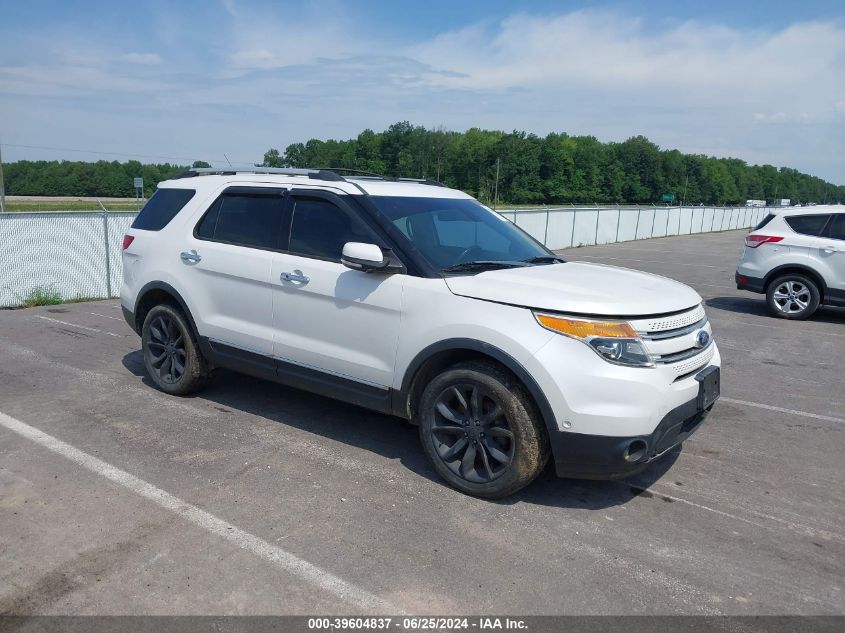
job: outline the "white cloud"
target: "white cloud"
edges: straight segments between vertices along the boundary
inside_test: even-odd
[[[665,147],[796,167],[841,183],[845,169],[841,141],[845,133],[845,24],[834,22],[797,23],[779,30],[746,29],[696,22],[644,22],[617,12],[588,10],[554,15],[517,14],[500,21],[482,21],[414,43],[397,42],[392,33],[339,3],[318,6],[305,2],[281,16],[270,9],[254,10],[227,0],[216,6],[221,18],[214,26],[190,24],[185,15],[169,16],[164,25],[182,24],[135,52],[123,53],[131,45],[118,41],[97,48],[71,34],[50,33],[48,48],[0,40],[0,51],[33,50],[34,55],[0,66],[0,126],[4,118],[22,144],[85,147],[85,136],[108,125],[132,126],[137,132],[128,151],[181,156],[214,144],[231,154],[259,159],[267,148],[315,137],[350,137],[367,127],[381,129],[398,120],[461,130],[474,126],[546,133],[557,130],[617,141],[641,133]],[[42,127],[33,113],[36,99],[40,115],[52,109],[57,122],[74,106],[74,128],[65,132],[80,139],[37,138]],[[180,66],[163,64],[162,57],[177,56],[173,41],[185,47]],[[114,129],[113,137],[125,139],[124,129]],[[93,102],[99,111],[84,114]]]
[[[145,53],[131,52],[124,55],[123,59],[128,62],[141,65],[153,65],[162,64],[163,60],[159,54],[155,53]]]

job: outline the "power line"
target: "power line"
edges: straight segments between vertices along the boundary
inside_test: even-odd
[[[164,160],[192,162],[196,160],[203,160],[200,158],[194,158],[152,155],[135,153],[113,152],[72,148],[65,148],[46,146],[19,144],[1,143],[0,147],[30,149],[70,152],[123,157],[144,158],[152,158]],[[254,165],[255,160],[237,160],[235,164]],[[224,158],[218,162],[224,162]]]

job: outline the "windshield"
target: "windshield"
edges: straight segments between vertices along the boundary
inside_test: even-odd
[[[472,199],[424,198],[393,196],[371,196],[370,200],[423,255],[432,265],[440,270],[471,262],[523,262],[537,258],[548,258],[552,253],[506,219]],[[474,268],[465,268],[469,272],[474,272]]]

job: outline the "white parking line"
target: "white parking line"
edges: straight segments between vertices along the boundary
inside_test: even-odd
[[[125,320],[119,317],[115,317],[110,315],[106,315],[98,313],[89,312],[88,314],[105,318],[121,321]]]
[[[725,402],[764,409],[821,420],[841,423],[845,423],[845,419],[817,414],[759,403],[730,398],[722,396],[720,400]]]
[[[98,329],[80,325],[40,315],[35,315],[36,318],[84,330],[97,333],[101,333],[115,337],[121,337],[121,335],[114,333]]]
[[[347,603],[367,611],[379,613],[399,613],[398,609],[388,602],[274,545],[174,496],[167,492],[23,422],[0,412],[0,425],[145,498],[201,528],[222,538],[272,564],[330,593]]]

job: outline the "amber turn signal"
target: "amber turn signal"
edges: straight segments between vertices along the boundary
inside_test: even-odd
[[[585,339],[590,337],[613,338],[637,338],[637,334],[630,324],[623,322],[608,322],[581,320],[543,314],[536,314],[537,321],[545,328],[580,339]]]

